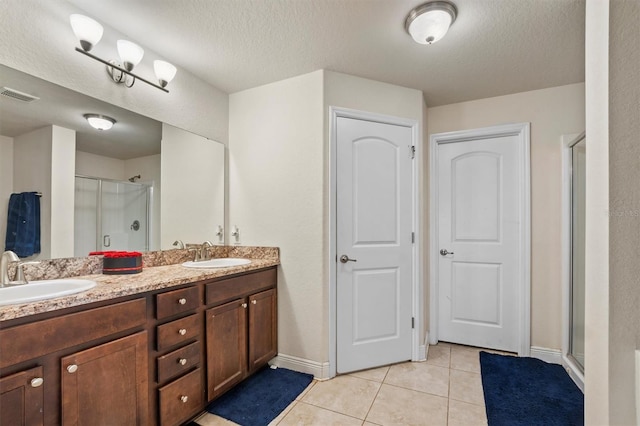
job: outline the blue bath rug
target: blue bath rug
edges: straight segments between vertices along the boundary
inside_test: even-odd
[[[534,425],[557,426],[584,425],[584,395],[568,375],[562,366],[555,364],[550,364],[535,358],[504,356],[480,351],[481,374],[488,422],[488,426],[530,426]]]
[[[258,372],[213,402],[207,407],[207,411],[243,426],[266,426],[275,418],[314,380],[312,375],[297,372],[282,368],[272,369],[267,367]]]

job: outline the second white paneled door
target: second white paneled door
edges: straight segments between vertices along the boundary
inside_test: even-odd
[[[441,141],[436,148],[437,236],[437,245],[438,340],[516,352],[522,351],[524,321],[525,273],[527,250],[523,243],[526,238],[523,201],[528,194],[524,170],[522,132],[502,132],[498,127],[494,136],[486,130],[468,131],[457,140]]]
[[[342,373],[379,366],[411,359],[412,351],[412,189],[412,128],[344,117],[338,117],[336,125],[337,159],[336,179],[337,183],[337,291],[337,372]]]

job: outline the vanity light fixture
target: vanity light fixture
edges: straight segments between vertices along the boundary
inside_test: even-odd
[[[107,130],[111,129],[116,122],[116,120],[108,116],[97,114],[84,114],[83,116],[88,122],[92,127],[98,130]]]
[[[457,10],[455,5],[448,1],[432,1],[423,4],[410,11],[405,21],[405,29],[417,43],[424,44],[431,44],[436,42],[445,36],[449,28],[455,20],[457,15]]]
[[[123,84],[127,87],[132,87],[136,80],[140,80],[150,85],[168,93],[166,86],[174,77],[176,73],[176,67],[166,61],[154,60],[154,69],[158,84],[152,82],[131,72],[141,61],[144,55],[144,50],[139,45],[127,40],[117,40],[117,48],[121,63],[115,60],[105,60],[89,52],[101,39],[103,32],[103,27],[97,21],[83,15],[73,14],[69,18],[74,33],[78,39],[81,47],[75,47],[76,51],[102,63],[107,66],[107,72],[112,80],[119,84]]]

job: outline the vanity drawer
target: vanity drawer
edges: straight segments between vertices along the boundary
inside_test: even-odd
[[[199,334],[200,326],[200,320],[198,314],[193,315],[164,324],[157,327],[157,350],[163,350],[196,338]]]
[[[252,294],[264,289],[276,286],[277,282],[277,272],[275,268],[253,273],[211,283],[206,285],[206,304],[217,304]]]
[[[158,378],[158,382],[162,383],[179,375],[193,368],[200,363],[201,347],[199,342],[196,342],[157,358]]]
[[[199,296],[199,287],[190,287],[177,290],[171,291],[156,295],[156,318],[161,319],[196,309],[200,305]]]
[[[162,426],[170,426],[179,424],[183,422],[199,412],[203,403],[203,387],[201,369],[197,369],[192,372],[159,389],[160,413],[160,422]]]
[[[133,300],[44,320],[0,330],[0,368],[31,359],[96,339],[104,337],[146,324],[146,299]]]

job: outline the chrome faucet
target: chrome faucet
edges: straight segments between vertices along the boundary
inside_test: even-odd
[[[209,241],[208,240],[203,243],[202,244],[200,250],[200,260],[206,260],[210,259],[210,255],[207,249],[207,247],[211,247],[214,245]]]
[[[11,282],[8,275],[8,270],[9,262],[15,262],[20,260],[18,256],[12,251],[4,251],[0,259],[0,287],[3,287]]]

